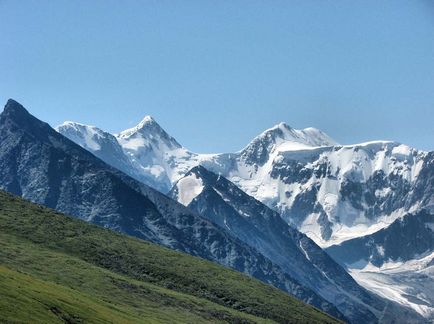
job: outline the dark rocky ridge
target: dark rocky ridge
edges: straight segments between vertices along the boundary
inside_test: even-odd
[[[179,183],[185,179],[194,177],[200,181],[203,187],[200,193],[190,202],[188,206],[202,216],[224,228],[234,237],[253,247],[287,272],[292,274],[300,283],[317,291],[325,298],[334,303],[347,317],[357,321],[373,322],[377,320],[372,310],[387,316],[396,316],[392,312],[401,313],[396,305],[390,304],[361,288],[347,272],[341,267],[336,265],[335,261],[304,234],[291,227],[281,218],[279,214],[245,193],[224,177],[216,175],[203,167],[199,166],[192,169]],[[169,195],[178,200],[182,195],[181,191],[186,189],[176,183]]]
[[[211,260],[243,272],[288,292],[303,300],[312,304],[339,318],[344,318],[335,307],[312,291],[304,287],[280,268],[251,247],[236,239],[219,227],[195,214],[185,207],[157,191],[133,179],[101,161],[95,156],[57,132],[48,125],[32,116],[17,102],[9,100],[0,116],[0,188],[34,202],[111,229]]]
[[[344,265],[348,265],[363,260],[369,262],[380,268],[386,261],[406,261],[418,258],[418,257],[427,253],[432,252],[434,244],[434,215],[426,210],[422,210],[414,214],[408,214],[402,218],[398,219],[388,227],[372,234],[346,241],[339,245],[335,245],[325,249],[334,259]]]

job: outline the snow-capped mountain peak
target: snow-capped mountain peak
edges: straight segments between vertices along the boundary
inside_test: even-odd
[[[313,146],[330,146],[339,145],[339,143],[337,142],[328,135],[322,131],[316,128],[312,127],[307,127],[309,128],[305,128],[299,132],[302,137]]]
[[[153,117],[149,116],[145,116],[140,122],[137,126],[131,128],[123,131],[116,135],[122,145],[122,143],[131,139],[141,139],[145,140],[141,142],[142,145],[161,142],[166,145],[168,149],[181,148],[181,145],[172,137],[157,123]]]
[[[162,191],[168,191],[172,184],[171,178],[173,165],[175,158],[188,157],[188,152],[171,136],[150,116],[145,116],[138,125],[134,127],[121,132],[115,135],[124,152],[137,172],[146,178],[145,182]]]
[[[280,144],[280,142],[288,142],[286,141],[294,142],[310,146],[329,146],[338,145],[338,143],[326,134],[320,130],[312,127],[309,127],[304,129],[298,130],[291,127],[287,124],[282,122],[267,130],[266,130],[255,138],[252,142],[254,142],[257,140],[269,140],[274,142],[274,144]]]
[[[152,116],[146,115],[137,125],[131,128],[125,130],[119,133],[118,135],[124,137],[130,136],[135,133],[147,128],[152,127],[156,125],[158,126],[158,124]]]
[[[308,149],[316,147],[324,147],[338,145],[338,143],[322,131],[312,127],[299,130],[293,128],[282,122],[269,129],[266,130],[255,138],[240,152],[243,159],[247,164],[253,164],[261,166],[265,164],[269,159],[270,154],[276,151],[288,151]]]
[[[155,121],[153,117],[149,115],[146,115],[142,120],[139,125],[141,124],[154,123]]]
[[[93,153],[93,154],[107,163],[120,170],[125,170],[126,173],[140,181],[147,181],[137,170],[135,170],[132,164],[127,157],[115,136],[96,127],[70,121],[67,121],[56,127],[55,130],[82,147]]]
[[[97,151],[101,149],[101,141],[105,139],[112,141],[116,141],[114,137],[109,133],[105,132],[97,127],[83,124],[71,121],[65,121],[64,123],[56,127],[55,126],[56,131],[65,135],[72,140],[81,146],[87,149],[91,149],[93,151]]]

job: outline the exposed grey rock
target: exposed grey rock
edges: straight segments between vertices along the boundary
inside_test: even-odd
[[[137,181],[103,162],[95,156],[57,132],[48,125],[32,116],[17,102],[9,99],[0,118],[0,188],[32,201],[105,227],[216,262],[240,271],[288,292],[313,305],[339,318],[344,318],[336,308],[312,290],[303,286],[296,280],[253,248],[232,236],[228,232],[157,191]]]
[[[188,206],[199,214],[225,229],[234,237],[253,247],[304,285],[316,291],[323,297],[336,305],[345,316],[355,322],[376,322],[379,313],[394,318],[393,312],[398,312],[396,305],[392,307],[388,302],[368,292],[357,284],[352,277],[318,246],[304,234],[291,227],[281,218],[279,214],[245,193],[224,177],[214,174],[203,167],[199,166],[194,168],[175,184],[169,195],[181,202],[188,202]],[[197,193],[185,201],[186,195],[191,195],[192,191]]]

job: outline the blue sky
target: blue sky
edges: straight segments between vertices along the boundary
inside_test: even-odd
[[[351,1],[281,1],[277,0],[263,1],[165,1],[12,1],[0,0],[0,101],[4,102],[11,97],[21,102],[35,115],[55,126],[67,119],[92,124],[112,132],[116,132],[137,124],[144,115],[151,115],[184,146],[199,152],[218,152],[239,150],[261,131],[283,120],[294,128],[315,127],[320,128],[341,143],[352,143],[377,139],[391,139],[429,150],[434,150],[434,4],[431,0]]]

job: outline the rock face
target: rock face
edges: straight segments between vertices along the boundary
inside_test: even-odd
[[[434,152],[428,152],[424,157],[422,165],[419,173],[414,184],[409,192],[406,196],[406,200],[405,202],[406,206],[415,206],[421,208],[426,208],[432,211],[434,210]]]
[[[397,220],[389,226],[373,234],[353,239],[331,247],[326,250],[332,257],[346,267],[357,281],[371,290],[403,305],[411,307],[429,320],[434,320],[434,253],[433,249],[434,243],[434,215],[426,210],[422,210],[415,214],[408,214]]]
[[[398,261],[405,262],[414,259],[419,256],[431,253],[434,245],[434,215],[425,210],[422,210],[415,214],[410,214],[398,219],[386,228],[372,234],[358,238],[353,239],[331,247],[326,250],[332,257],[347,265],[356,263],[362,261],[368,262],[377,267],[382,267],[385,263]]]
[[[414,180],[407,183],[405,190],[400,191],[396,184],[401,184],[398,177],[391,192],[395,194],[395,198],[384,202],[390,205],[395,204],[395,208],[399,207],[402,213],[394,213],[398,217],[395,221],[376,232],[346,241],[328,248],[327,252],[340,263],[345,266],[358,283],[378,294],[413,309],[430,321],[434,320],[434,195],[434,155],[432,151],[423,155],[417,175]],[[413,213],[406,213],[409,209]]]
[[[300,283],[318,292],[322,296],[336,305],[341,312],[349,318],[354,318],[356,312],[358,318],[363,318],[365,322],[376,321],[375,316],[371,309],[381,312],[385,306],[384,302],[369,294],[355,283],[354,279],[309,238],[287,224],[278,213],[270,209],[255,199],[249,196],[228,180],[209,171],[198,165],[177,182],[169,195],[181,202],[199,214],[225,229],[234,237],[253,247],[288,273],[292,274]]]
[[[23,197],[29,200],[108,228],[147,240],[222,264],[248,274],[288,292],[322,309],[339,318],[345,318],[334,306],[312,290],[303,286],[289,274],[247,244],[235,238],[223,229],[193,212],[170,198],[111,167],[78,145],[74,143],[31,115],[17,102],[9,100],[0,118],[0,188]],[[100,147],[105,147],[99,142]]]
[[[270,129],[258,137],[242,151],[237,161],[237,169],[228,173],[230,179],[249,194],[281,213],[283,218],[306,234],[321,246],[325,247],[378,230],[393,222],[405,210],[410,210],[415,206],[405,202],[405,198],[411,190],[424,163],[426,152],[419,152],[404,145],[391,142],[373,142],[347,146],[338,145],[313,147],[286,141],[274,129]],[[262,159],[264,150],[268,153],[266,163]],[[265,142],[265,148],[257,145]]]

